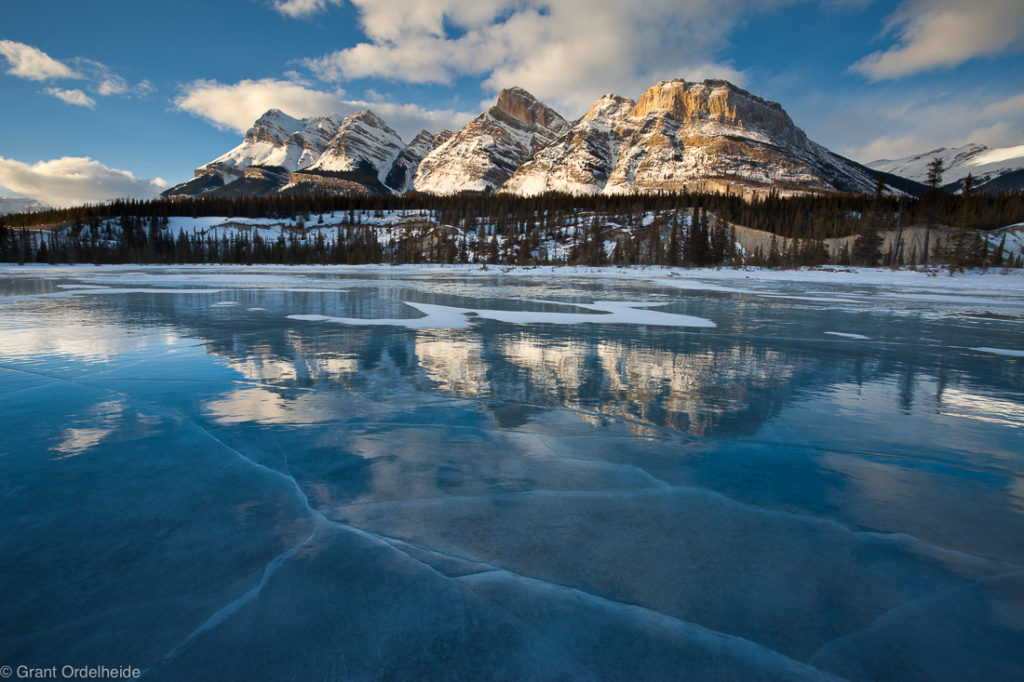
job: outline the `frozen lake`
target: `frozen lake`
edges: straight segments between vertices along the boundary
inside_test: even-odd
[[[526,271],[507,273],[448,268],[0,267],[0,409],[3,415],[0,559],[0,665],[132,667],[151,680],[217,679],[1023,679],[1024,664],[1024,274],[927,277],[921,273]]]

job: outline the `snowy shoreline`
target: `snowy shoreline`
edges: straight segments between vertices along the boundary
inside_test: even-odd
[[[69,264],[57,265],[28,263],[24,264],[0,264],[0,276],[49,273],[67,275],[103,272],[145,271],[220,272],[225,271],[250,274],[262,272],[305,274],[409,275],[549,277],[636,279],[676,285],[686,282],[706,281],[737,282],[851,284],[907,286],[941,289],[981,288],[1009,292],[1017,289],[1024,297],[1024,270],[1011,268],[963,271],[950,275],[948,270],[937,267],[926,270],[918,268],[850,267],[831,266],[793,269],[776,269],[752,267],[689,268],[658,266],[587,266],[553,265],[531,266],[464,264],[427,264],[305,265],[265,264],[244,265],[226,264]]]

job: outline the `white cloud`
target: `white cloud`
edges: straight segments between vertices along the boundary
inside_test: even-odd
[[[1006,121],[999,121],[990,125],[983,125],[973,130],[966,136],[965,141],[978,142],[994,148],[1020,146],[1024,139],[1024,125]]]
[[[1011,116],[1024,117],[1024,92],[1002,100],[997,101],[990,104],[985,107],[983,113],[989,116]]]
[[[314,14],[324,11],[329,4],[341,5],[341,0],[274,0],[273,5],[274,9],[284,15],[294,18],[305,18]]]
[[[243,80],[233,84],[224,84],[210,80],[198,80],[184,86],[175,103],[178,109],[200,116],[220,127],[243,133],[267,110],[276,108],[298,118],[334,114],[344,116],[369,108],[377,112],[407,141],[424,127],[435,132],[443,127],[458,128],[470,119],[473,114],[448,110],[428,110],[416,105],[375,101],[371,102],[345,99],[342,91],[328,92],[313,89],[306,82],[290,80],[264,79],[260,80]]]
[[[0,157],[0,185],[17,194],[38,199],[49,205],[57,207],[122,198],[152,198],[169,185],[162,179],[138,179],[131,172],[110,168],[88,157],[66,157],[29,164]]]
[[[94,109],[96,102],[80,89],[62,89],[54,87],[44,89],[44,92],[57,98],[69,104]]]
[[[101,96],[119,95],[129,97],[146,96],[155,91],[155,87],[146,79],[135,85],[131,85],[125,78],[114,72],[103,63],[86,58],[78,57],[71,61],[78,71],[91,82],[91,90]]]
[[[102,96],[107,96],[117,94],[122,94],[127,91],[127,84],[123,78],[117,79],[108,78],[100,82],[97,87],[97,92]]]
[[[974,57],[995,55],[1024,46],[1024,11],[1019,0],[906,0],[889,20],[889,30],[898,33],[899,44],[887,50],[871,53],[852,65],[851,69],[875,81],[897,78],[937,68],[952,68]]]
[[[1008,97],[1005,92],[995,96],[980,91],[968,92],[936,93],[927,89],[915,90],[894,87],[889,91],[872,94],[856,93],[837,99],[831,94],[832,113],[813,122],[812,137],[849,157],[865,163],[884,158],[894,159],[925,152],[940,147],[951,147],[973,142],[995,147],[1015,146],[1024,142],[1024,117],[1020,114],[1024,105],[1024,93]],[[824,104],[814,98],[798,104],[799,108],[811,111],[824,109]]]
[[[10,67],[6,73],[26,79],[41,81],[58,78],[81,78],[81,75],[62,62],[56,60],[37,48],[21,43],[9,40],[0,40],[0,54],[5,57]]]
[[[354,0],[367,41],[305,63],[318,77],[331,82],[371,76],[413,82],[449,83],[462,76],[484,76],[484,86],[494,91],[517,84],[572,117],[584,112],[597,97],[608,91],[635,97],[658,80],[679,77],[695,80],[710,76],[742,81],[743,75],[727,63],[717,63],[713,57],[727,48],[729,34],[750,16],[797,0],[646,0],[640,4],[612,0]]]
[[[329,114],[335,111],[340,101],[340,93],[330,93],[314,90],[301,82],[271,79],[243,80],[233,84],[222,84],[213,80],[196,80],[184,86],[181,94],[174,100],[177,108],[203,117],[220,127],[244,133],[260,115],[272,108],[277,108],[292,116],[305,117]]]
[[[110,70],[107,66],[97,61],[81,57],[70,60],[73,67],[54,59],[38,48],[29,45],[8,40],[0,40],[0,55],[4,56],[9,64],[8,74],[32,80],[75,79],[86,80],[90,91],[101,96],[121,95],[126,96],[146,96],[155,91],[155,87],[146,79],[132,87],[126,79]],[[42,91],[71,104],[92,109],[97,103],[81,89],[66,89],[51,87]]]

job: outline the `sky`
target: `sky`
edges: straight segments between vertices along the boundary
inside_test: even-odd
[[[608,92],[634,98],[660,80],[722,78],[781,105],[813,140],[862,163],[972,142],[998,147],[1024,144],[1024,4],[1017,0],[644,0],[632,6],[621,0],[182,0],[173,2],[44,0],[6,3],[0,33],[0,196],[28,196],[56,206],[126,197],[146,198],[193,176],[193,170],[238,144],[246,129],[269,107],[299,117],[373,109],[408,141],[420,130],[457,129],[492,104],[499,89],[518,84],[571,120],[582,115],[597,98]]]

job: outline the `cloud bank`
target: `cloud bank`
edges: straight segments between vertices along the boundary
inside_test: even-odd
[[[887,50],[871,53],[854,64],[851,69],[875,81],[898,78],[938,68],[953,68],[975,57],[991,56],[1024,47],[1024,8],[1019,0],[906,0],[890,18],[888,24],[889,31],[899,34],[899,44]]]
[[[82,76],[65,64],[53,58],[37,48],[21,43],[9,40],[0,40],[0,54],[6,58],[9,66],[7,73],[21,78],[38,81],[60,78],[81,78]]]
[[[51,206],[58,207],[123,198],[145,199],[154,197],[169,185],[163,179],[141,179],[126,171],[110,168],[90,158],[84,157],[66,157],[29,164],[6,158],[0,156],[0,185],[19,195],[35,198]]]
[[[342,91],[328,92],[317,90],[299,80],[269,79],[243,80],[233,84],[224,84],[211,80],[198,80],[185,85],[175,101],[176,108],[204,118],[222,128],[243,133],[268,109],[277,108],[292,116],[300,118],[333,114],[345,116],[364,109],[372,109],[382,116],[404,139],[409,140],[423,128],[435,132],[443,128],[459,128],[476,114],[449,110],[428,110],[417,105],[345,99]]]
[[[728,64],[713,60],[728,44],[728,35],[750,15],[786,4],[786,0],[695,0],[683,3],[673,0],[649,0],[639,3],[600,0],[354,0],[367,41],[305,62],[317,76],[327,81],[379,78],[417,83],[451,83],[463,76],[483,77],[483,86],[493,91],[515,84],[523,87],[571,117],[584,112],[597,97],[608,91],[635,96],[658,80],[679,77],[695,80],[719,76],[742,84],[744,75]]]

